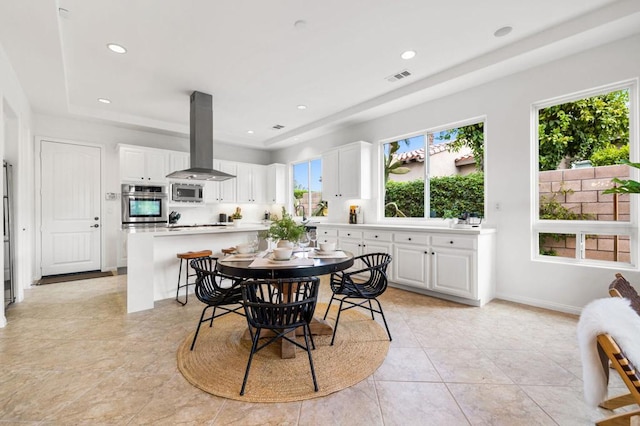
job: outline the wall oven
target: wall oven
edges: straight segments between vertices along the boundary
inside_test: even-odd
[[[121,203],[122,224],[123,228],[129,227],[162,226],[166,225],[168,220],[167,203],[168,196],[166,186],[161,185],[153,186],[129,184],[122,184]]]

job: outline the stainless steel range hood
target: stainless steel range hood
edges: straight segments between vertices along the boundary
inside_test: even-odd
[[[165,177],[172,179],[179,179],[221,181],[227,180],[236,177],[227,173],[213,169],[213,123],[212,96],[195,90],[191,95],[190,100],[190,163],[191,167],[187,169],[173,172]]]

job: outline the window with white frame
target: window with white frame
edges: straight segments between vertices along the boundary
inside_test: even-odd
[[[382,157],[383,195],[381,199],[384,218],[456,218],[471,215],[484,216],[484,121],[473,120],[453,126],[425,131],[389,141],[381,144]]]
[[[328,206],[326,201],[322,197],[322,160],[319,158],[293,164],[292,169],[293,182],[292,195],[294,216],[304,217],[317,216],[326,216],[328,213]]]
[[[533,157],[535,174],[534,239],[536,257],[540,259],[595,264],[610,264],[631,265],[637,263],[637,213],[635,195],[610,193],[618,182],[636,178],[636,172],[624,162],[637,156],[637,120],[633,111],[637,111],[637,82],[632,81],[539,103],[533,107],[535,153]]]

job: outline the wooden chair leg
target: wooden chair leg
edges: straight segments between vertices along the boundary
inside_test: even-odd
[[[637,403],[630,393],[629,394],[621,395],[607,400],[602,402],[599,407],[607,409],[612,410],[629,405]]]
[[[640,424],[640,409],[633,411],[619,414],[596,422],[596,426],[631,426]]]

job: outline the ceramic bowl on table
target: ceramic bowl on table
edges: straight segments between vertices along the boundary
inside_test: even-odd
[[[335,242],[320,242],[319,245],[320,251],[325,252],[330,252],[335,251],[336,247],[336,246]]]
[[[278,247],[273,250],[273,255],[274,259],[281,260],[286,259],[290,259],[292,255],[293,251],[291,248]]]

